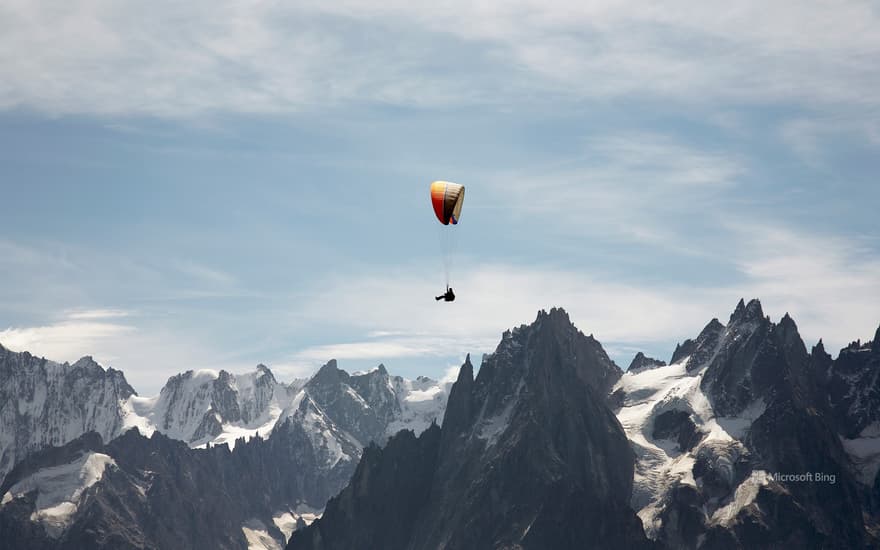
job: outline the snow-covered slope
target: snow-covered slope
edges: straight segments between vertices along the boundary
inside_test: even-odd
[[[420,434],[435,421],[439,423],[442,419],[452,381],[439,382],[423,376],[410,381],[396,375],[392,380],[394,394],[396,398],[400,412],[398,416],[387,425],[386,434],[390,436],[403,429],[413,430],[416,434]]]
[[[69,524],[85,491],[101,479],[106,468],[115,465],[113,459],[106,454],[87,452],[69,463],[40,470],[13,485],[0,499],[0,508],[34,491],[36,495],[35,509],[30,519],[41,524],[50,537],[58,538]]]
[[[611,391],[616,414],[637,456],[631,502],[649,537],[675,548],[731,548],[803,546],[818,547],[863,547],[868,536],[860,518],[865,495],[880,469],[880,439],[871,423],[849,440],[834,430],[832,410],[839,410],[840,427],[859,425],[850,416],[870,421],[880,416],[874,387],[860,387],[840,382],[857,371],[867,380],[874,374],[869,359],[833,362],[821,351],[808,354],[795,324],[787,314],[776,324],[765,317],[759,301],[740,302],[726,326],[714,318],[694,340],[688,340],[676,348],[671,364],[627,371]],[[853,354],[866,357],[872,343],[853,347]],[[858,489],[857,475],[866,486]]]
[[[263,365],[258,365],[255,371],[236,375],[223,371],[203,370],[186,372],[170,378],[158,396],[149,398],[131,396],[124,405],[124,429],[135,427],[148,436],[157,430],[170,437],[185,441],[193,446],[225,443],[232,447],[237,439],[268,435],[286,409],[291,406],[297,393],[296,388],[277,382],[269,369]]]
[[[737,416],[727,417],[716,416],[708,398],[701,388],[701,382],[708,365],[704,364],[688,371],[689,356],[676,363],[650,369],[624,373],[614,390],[625,392],[624,404],[616,413],[636,453],[637,457],[632,503],[643,523],[649,536],[653,536],[662,522],[659,516],[671,488],[681,484],[697,486],[693,471],[698,455],[710,453],[723,453],[733,458],[744,453],[744,448],[740,442],[753,422],[764,410],[764,403],[759,399]],[[662,423],[668,424],[669,428],[663,429]]]
[[[667,505],[684,486],[700,490],[707,481],[699,476],[708,469],[736,491],[707,500],[705,508],[707,526],[729,522],[754,497],[755,491],[749,489],[764,481],[766,472],[755,470],[743,490],[735,489],[744,482],[737,462],[748,453],[743,441],[751,425],[767,409],[763,398],[754,394],[726,393],[720,381],[726,382],[717,371],[733,357],[744,364],[736,368],[740,382],[750,377],[750,350],[756,348],[765,336],[769,323],[760,311],[760,304],[754,301],[747,306],[741,302],[726,327],[714,318],[695,340],[689,340],[675,350],[672,364],[626,371],[612,391],[623,398],[616,414],[637,455],[632,501],[649,537],[659,538]],[[709,389],[714,390],[713,395],[706,395]]]

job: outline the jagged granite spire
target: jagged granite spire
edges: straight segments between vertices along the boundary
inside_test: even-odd
[[[713,318],[704,328],[696,339],[688,339],[680,345],[677,345],[670,361],[671,364],[677,363],[688,358],[687,369],[695,368],[704,362],[712,352],[725,328],[717,318]]]
[[[733,313],[732,313],[728,324],[752,322],[764,319],[764,315],[760,301],[757,299],[751,299],[746,305],[743,299],[740,299]]]
[[[562,309],[539,313],[534,323],[506,332],[494,353],[485,357],[476,379],[468,356],[452,389],[434,458],[425,454],[434,448],[434,436],[427,433],[414,442],[409,435],[391,452],[374,455],[362,462],[341,499],[329,502],[324,517],[291,538],[289,549],[351,549],[346,533],[358,533],[358,543],[381,540],[383,550],[409,549],[522,547],[527,548],[637,548],[648,545],[637,517],[629,506],[634,455],[619,423],[605,402],[610,380],[621,374],[595,340],[579,332]],[[377,486],[370,481],[394,464],[430,463],[433,459],[437,465],[402,484],[394,482]],[[420,501],[409,497],[414,492],[432,495]],[[405,514],[398,508],[401,501],[409,503]]]

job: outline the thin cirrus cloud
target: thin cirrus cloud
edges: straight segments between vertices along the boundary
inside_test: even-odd
[[[739,235],[733,254],[738,270],[746,276],[747,285],[740,286],[765,299],[765,308],[779,316],[788,311],[798,323],[802,333],[814,342],[823,337],[830,350],[835,350],[857,338],[869,340],[880,319],[880,260],[872,254],[867,242],[831,236],[799,233],[789,228],[757,223],[753,224],[740,224],[729,220],[724,223]]]
[[[105,363],[115,361],[119,357],[111,353],[107,353],[108,343],[126,338],[137,330],[131,324],[120,322],[120,318],[127,317],[129,312],[107,309],[71,311],[49,324],[31,327],[8,327],[0,332],[0,342],[5,347],[14,351],[28,351],[54,359],[71,361],[84,355],[94,355],[98,361]]]
[[[730,251],[730,270],[739,276],[737,281],[726,285],[685,285],[667,281],[652,285],[611,281],[575,271],[540,267],[485,264],[460,274],[456,286],[468,298],[440,316],[419,301],[432,292],[420,273],[396,278],[361,276],[357,281],[331,282],[325,291],[316,293],[303,313],[307,316],[334,306],[340,323],[366,330],[380,328],[369,341],[314,347],[297,359],[312,360],[337,354],[341,357],[369,356],[378,358],[407,357],[421,354],[448,355],[449,350],[491,352],[499,338],[499,327],[510,327],[531,320],[537,310],[560,305],[566,307],[578,327],[616,350],[632,351],[640,345],[672,347],[676,341],[695,336],[706,321],[716,316],[724,322],[739,298],[761,298],[766,313],[777,321],[786,311],[794,317],[808,345],[823,337],[829,350],[837,350],[856,338],[870,338],[880,319],[880,261],[865,260],[863,248],[844,239],[795,232],[787,228],[758,223],[741,225],[725,222],[739,239]],[[429,332],[433,338],[408,332],[413,325]]]
[[[0,105],[61,113],[140,114],[179,117],[207,111],[244,113],[300,111],[340,102],[372,102],[414,105],[518,102],[539,92],[570,98],[645,97],[704,102],[721,101],[877,104],[880,71],[874,61],[880,54],[877,11],[867,2],[780,2],[743,2],[722,9],[697,2],[676,2],[655,6],[624,2],[564,2],[549,4],[533,0],[482,3],[456,2],[427,6],[401,2],[304,2],[292,4],[253,2],[160,2],[143,5],[94,0],[59,4],[21,1],[6,2],[0,62]]]
[[[461,299],[452,306],[434,303],[435,280],[422,266],[398,265],[394,275],[361,273],[354,279],[341,273],[327,278],[295,308],[300,326],[328,322],[327,311],[333,311],[334,333],[346,332],[355,336],[346,340],[305,347],[291,353],[262,357],[278,374],[304,377],[331,358],[376,363],[398,359],[433,364],[461,357],[467,351],[478,355],[493,350],[503,329],[531,321],[538,310],[563,305],[581,331],[594,334],[622,365],[637,350],[648,350],[665,357],[678,341],[695,336],[709,318],[718,317],[724,321],[739,298],[761,297],[766,313],[776,320],[786,312],[793,314],[808,345],[823,337],[829,350],[838,349],[854,338],[869,339],[880,318],[880,262],[864,259],[864,248],[842,239],[793,232],[785,227],[727,222],[729,231],[740,233],[730,253],[730,268],[740,279],[730,284],[683,285],[668,280],[654,284],[609,280],[584,271],[545,266],[481,263],[461,271],[455,284]],[[68,360],[91,354],[100,362],[123,368],[137,389],[155,393],[164,377],[189,368],[226,368],[235,372],[253,366],[238,358],[225,357],[208,343],[142,326],[142,317],[125,310],[103,309],[68,311],[50,324],[32,327],[13,327],[0,331],[0,343],[13,350],[27,350],[53,359]],[[281,323],[269,323],[277,334],[290,330]],[[144,353],[161,349],[161,355]]]
[[[693,229],[695,224],[715,225],[707,219],[729,209],[727,200],[749,173],[749,161],[735,153],[714,151],[706,147],[696,147],[672,136],[657,133],[639,132],[635,133],[614,133],[585,140],[580,155],[561,166],[536,166],[514,171],[488,175],[481,181],[489,190],[493,204],[502,205],[517,216],[527,215],[530,220],[541,222],[543,230],[562,235],[570,234],[573,229],[589,229],[591,235],[651,245],[694,255],[704,255],[713,253],[694,244]]]
[[[379,361],[390,358],[435,356],[449,354],[448,348],[443,348],[449,343],[447,339],[441,338],[427,338],[416,335],[408,336],[392,337],[382,336],[377,339],[309,347],[296,353],[293,357],[295,361],[311,364],[326,361],[331,358],[342,360],[348,359],[369,360]]]
[[[90,310],[72,311],[65,316],[68,320],[103,320],[121,318],[130,316],[130,312],[118,309],[94,309]]]

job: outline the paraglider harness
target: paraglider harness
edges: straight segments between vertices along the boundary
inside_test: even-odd
[[[447,302],[451,302],[455,300],[455,295],[453,292],[452,288],[447,286],[447,290],[445,294],[435,297],[437,301],[443,300]]]

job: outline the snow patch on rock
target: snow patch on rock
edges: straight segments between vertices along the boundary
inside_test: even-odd
[[[71,521],[85,491],[101,479],[108,466],[115,466],[115,462],[110,456],[100,453],[87,453],[67,464],[43,469],[14,484],[3,497],[0,506],[4,506],[13,500],[32,492],[37,491],[35,510],[30,519],[43,525],[48,535],[54,538],[60,537]]]
[[[770,475],[766,471],[760,470],[756,470],[736,488],[735,493],[728,503],[716,510],[711,517],[711,523],[727,526],[735,519],[740,510],[753,502],[762,486],[766,486],[772,479]]]
[[[624,391],[624,401],[616,414],[636,454],[632,503],[649,536],[654,536],[660,525],[660,516],[668,491],[677,484],[696,485],[693,475],[696,454],[702,446],[739,440],[743,438],[754,420],[765,411],[765,403],[758,401],[751,403],[739,417],[716,417],[710,401],[701,388],[701,382],[711,359],[700,368],[688,370],[689,356],[670,365],[624,373],[612,391]],[[653,439],[654,421],[659,415],[668,411],[681,411],[687,413],[700,433],[700,441],[693,449],[682,451],[674,441]]]
[[[389,423],[386,433],[389,437],[404,429],[412,430],[417,436],[429,427],[435,421],[439,424],[442,420],[447,400],[453,381],[436,381],[426,377],[420,377],[415,380],[408,380],[395,377],[392,389],[397,397],[401,412],[398,418]]]
[[[852,461],[856,471],[858,480],[868,486],[872,486],[880,468],[880,422],[874,422],[866,427],[857,438],[851,439],[841,437],[841,441],[845,450]]]
[[[295,510],[288,510],[277,513],[273,516],[273,521],[276,526],[285,535],[285,541],[289,540],[290,536],[297,529],[297,524],[301,521],[306,527],[322,516],[323,510],[310,507],[304,504],[300,504]]]
[[[245,522],[242,526],[242,531],[247,541],[249,550],[282,550],[284,545],[275,539],[269,534],[266,525],[261,521],[256,519],[252,519]]]

